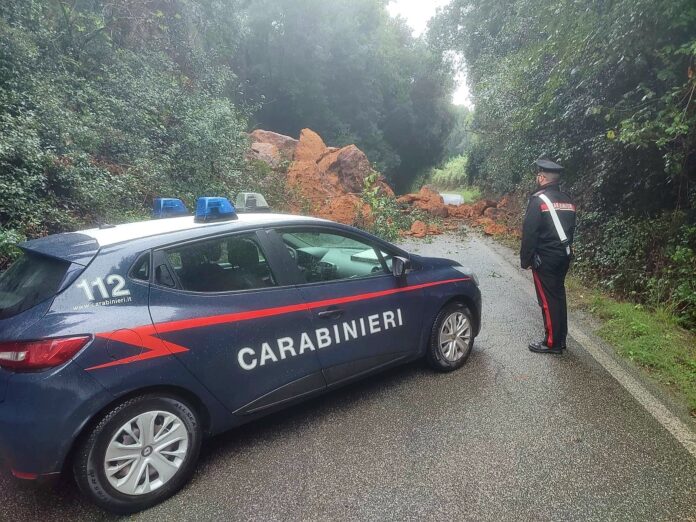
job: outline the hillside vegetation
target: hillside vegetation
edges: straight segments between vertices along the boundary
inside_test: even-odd
[[[495,194],[514,192],[524,198],[533,183],[532,162],[539,156],[549,156],[566,167],[566,187],[580,203],[580,221],[576,240],[577,267],[589,278],[617,294],[671,309],[685,326],[696,327],[696,4],[691,0],[623,0],[600,2],[452,0],[431,24],[429,36],[433,45],[444,51],[457,51],[463,55],[476,109],[470,127],[473,136],[468,151],[467,181]]]
[[[101,0],[7,0],[0,3],[0,270],[14,254],[11,245],[19,240],[106,222],[117,222],[147,216],[154,195],[182,197],[189,205],[200,195],[232,195],[242,189],[264,191],[276,208],[283,207],[286,197],[282,181],[273,171],[244,161],[248,145],[247,132],[259,126],[297,136],[302,128],[310,126],[334,146],[357,143],[394,185],[408,186],[417,174],[440,161],[453,120],[450,98],[453,82],[449,63],[420,40],[414,39],[403,21],[390,18],[382,0],[298,0],[293,2],[224,0],[123,0],[115,3]]]

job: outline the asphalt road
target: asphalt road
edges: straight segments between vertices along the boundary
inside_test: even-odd
[[[527,342],[538,337],[542,328],[539,308],[528,292],[533,282],[514,267],[515,256],[481,238],[450,235],[411,245],[415,251],[457,259],[479,273],[484,301],[484,325],[468,364],[456,373],[440,375],[417,363],[390,371],[237,430],[207,443],[195,479],[173,499],[133,518],[137,520],[536,520],[696,520],[696,460],[615,380],[573,338],[563,356],[536,355],[526,349]],[[85,502],[69,481],[38,488],[12,480],[5,471],[0,476],[0,520],[94,520],[111,518]]]

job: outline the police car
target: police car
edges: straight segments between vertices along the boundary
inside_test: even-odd
[[[117,513],[131,513],[150,507],[176,492],[193,474],[202,439],[380,370],[424,357],[436,370],[449,371],[464,365],[481,324],[481,298],[475,276],[451,260],[415,256],[360,230],[321,219],[271,213],[238,213],[225,198],[200,198],[194,216],[173,217],[54,235],[20,244],[23,254],[0,278],[0,451],[4,463],[20,479],[37,479],[71,470],[81,491],[101,507]],[[156,214],[163,217],[186,211],[179,200],[158,200]]]

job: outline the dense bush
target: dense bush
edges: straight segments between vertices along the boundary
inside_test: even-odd
[[[245,162],[247,115],[225,95],[234,78],[229,69],[201,58],[203,45],[180,36],[196,28],[181,26],[183,15],[191,15],[190,25],[198,21],[184,4],[173,4],[170,12],[153,11],[137,3],[118,4],[129,16],[93,1],[77,2],[71,10],[63,3],[17,1],[0,5],[0,242],[0,268],[16,251],[6,246],[19,238],[37,236],[105,222],[118,222],[147,216],[154,195],[181,196],[190,206],[201,194],[230,194],[262,183],[271,173],[251,172]]]
[[[448,60],[411,35],[403,20],[391,19],[382,0],[342,0],[331,3],[314,0],[292,2],[227,0],[107,1],[4,0],[0,5],[0,270],[17,251],[8,246],[16,239],[147,216],[152,196],[179,196],[190,206],[198,195],[231,195],[240,190],[262,190],[276,209],[286,203],[283,178],[259,163],[246,163],[247,129],[259,125],[295,136],[302,127],[312,126],[336,146],[354,142],[364,148],[378,167],[386,169],[394,182],[405,187],[414,176],[440,161],[453,120],[449,100],[453,84]]]
[[[680,319],[683,326],[696,329],[696,226],[686,223],[685,213],[675,213],[652,219],[614,217],[607,221],[602,213],[588,213],[583,215],[583,220],[577,234],[576,251],[576,268],[612,292],[629,296],[656,306],[668,306]]]

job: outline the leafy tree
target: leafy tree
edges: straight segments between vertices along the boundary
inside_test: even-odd
[[[179,195],[190,201],[204,193],[229,193],[250,182],[243,159],[248,113],[233,104],[228,95],[236,89],[235,77],[219,55],[234,49],[235,37],[229,36],[235,17],[230,1],[223,10],[220,2],[151,2],[130,1],[107,3],[87,0],[26,2],[19,0],[0,3],[0,266],[7,261],[7,243],[21,236],[30,237],[110,220],[116,221],[146,215],[153,195]],[[212,32],[211,19],[219,25]],[[213,45],[219,54],[209,52]]]
[[[312,127],[331,144],[340,145],[355,143],[364,150],[379,170],[384,171],[399,188],[406,188],[418,173],[437,163],[443,155],[445,141],[452,124],[450,101],[453,84],[450,66],[439,53],[434,53],[424,41],[413,38],[404,23],[389,17],[384,0],[339,0],[332,2],[317,0],[253,0],[243,12],[248,29],[240,51],[235,57],[233,68],[239,76],[246,102],[262,106],[254,117],[257,126],[296,136],[302,127]]]

